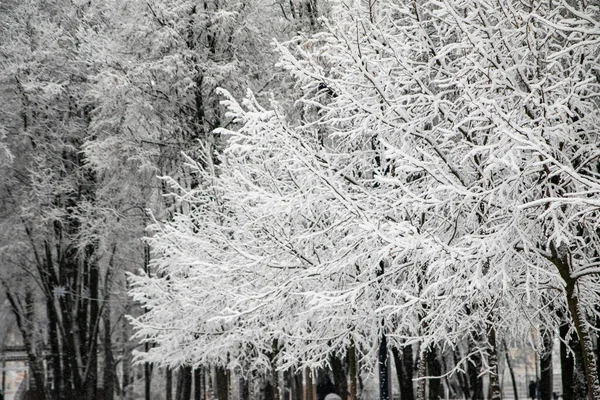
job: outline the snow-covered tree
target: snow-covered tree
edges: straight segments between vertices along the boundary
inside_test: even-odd
[[[220,133],[230,138],[217,177],[197,172],[205,184],[201,190],[178,186],[179,200],[188,203],[189,209],[160,228],[152,241],[161,277],[138,278],[133,293],[150,311],[136,321],[140,335],[158,343],[155,359],[169,355],[169,362],[198,362],[218,355],[225,364],[241,358],[248,362],[269,354],[269,342],[281,343],[280,365],[323,365],[329,353],[344,352],[352,343],[372,357],[381,334],[390,335],[395,346],[418,341],[423,351],[434,344],[455,346],[474,333],[486,338],[479,351],[488,354],[491,377],[497,376],[496,336],[524,337],[534,327],[557,328],[556,313],[539,313],[539,307],[568,310],[582,344],[590,399],[600,397],[586,319],[597,296],[593,289],[597,267],[597,171],[598,83],[597,8],[593,4],[543,1],[532,4],[510,1],[449,1],[338,3],[325,33],[280,46],[281,65],[294,75],[302,92],[300,118],[289,121],[275,101],[266,110],[251,95],[242,106],[230,99],[227,104],[242,128]],[[175,318],[183,311],[201,318]],[[494,397],[499,395],[498,381],[492,379]]]

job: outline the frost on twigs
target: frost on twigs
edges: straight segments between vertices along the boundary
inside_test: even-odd
[[[520,1],[500,0],[492,2],[476,1],[421,2],[418,7],[381,0],[372,10],[338,7],[325,31],[311,39],[299,39],[278,45],[281,67],[289,71],[297,81],[296,114],[283,112],[276,102],[265,105],[250,93],[240,103],[223,90],[224,102],[236,126],[218,131],[228,138],[217,178],[206,188],[211,205],[177,217],[153,241],[157,265],[175,275],[168,288],[154,296],[177,299],[165,305],[175,315],[195,312],[195,319],[178,320],[181,328],[198,333],[204,359],[218,356],[214,349],[235,348],[235,358],[249,360],[277,340],[279,367],[324,365],[332,354],[344,354],[353,342],[366,365],[375,365],[379,335],[388,333],[392,347],[416,343],[455,351],[466,359],[487,356],[494,360],[495,345],[486,342],[490,328],[498,338],[525,339],[533,329],[553,329],[563,322],[557,312],[566,313],[565,278],[577,279],[582,306],[590,311],[599,295],[593,290],[598,260],[598,171],[598,50],[593,10],[575,10],[564,1],[555,9],[543,1],[534,12]],[[156,319],[165,327],[172,323],[168,316],[149,314],[137,323],[149,334],[163,331],[149,326]],[[550,250],[564,245],[569,274],[564,274]],[[180,336],[166,333],[160,338],[170,345]]]

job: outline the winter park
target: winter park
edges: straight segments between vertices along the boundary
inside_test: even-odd
[[[600,0],[0,0],[0,400],[600,400]]]

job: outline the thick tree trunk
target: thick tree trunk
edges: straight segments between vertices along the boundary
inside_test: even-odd
[[[457,380],[461,391],[464,398],[469,399],[471,391],[469,381],[469,377],[468,373],[457,373]],[[453,351],[452,353],[453,357],[454,365],[458,364],[460,355],[458,351]]]
[[[241,375],[239,378],[239,389],[240,393],[239,400],[249,400],[250,396],[249,389],[249,384],[248,379]],[[291,378],[295,379],[294,392],[294,400],[301,400],[301,392],[299,397],[298,392],[299,392],[298,388],[299,388],[297,380],[297,373]],[[302,382],[300,378],[300,388]]]
[[[579,350],[581,353],[587,393],[586,398],[589,400],[600,400],[600,385],[598,381],[598,371],[596,365],[596,357],[594,353],[594,348],[583,310],[576,290],[577,280],[571,277],[571,266],[570,257],[568,251],[564,245],[557,247],[550,243],[550,249],[552,256],[550,259],[557,269],[565,283],[565,293],[569,310],[579,341]]]
[[[577,335],[573,335],[569,344],[574,354],[573,359],[574,364],[573,368],[572,387],[572,393],[573,399],[577,400],[582,399],[586,399],[587,395],[587,385],[583,363],[583,357],[581,351],[581,347]]]
[[[493,326],[489,326],[488,329],[487,336],[489,349],[488,364],[490,369],[489,378],[489,386],[490,400],[501,400],[501,390],[499,377],[498,358],[497,345],[496,330]]]
[[[167,367],[165,371],[165,392],[166,390],[165,400],[172,400],[173,390],[173,373],[171,368]]]
[[[481,357],[479,353],[473,355],[471,360],[472,362],[468,363],[467,371],[472,400],[478,400],[483,399],[483,387],[482,380],[478,377],[482,367],[482,362]]]
[[[348,397],[348,386],[346,369],[341,359],[334,355],[330,357],[331,368],[334,380],[335,389],[335,393],[344,399]]]
[[[584,370],[587,386],[587,400],[600,400],[600,387],[598,381],[598,373],[592,340],[582,312],[580,306],[578,297],[573,292],[568,299],[569,309],[574,322],[579,337],[580,349],[582,357]]]
[[[229,393],[229,389],[227,377],[227,371],[221,367],[216,367],[216,383],[217,387],[216,394],[218,400],[228,400]]]
[[[307,368],[305,368],[304,373],[304,381],[303,400],[314,400],[313,391],[314,393],[313,384],[313,379],[311,370]]]
[[[441,369],[441,365],[438,359],[436,348],[432,346],[426,352],[427,371],[427,375],[431,377],[437,376],[441,376],[442,372]],[[430,378],[427,380],[429,389],[428,394],[429,399],[436,400],[444,397],[443,386],[440,378]]]
[[[202,367],[198,367],[193,370],[194,388],[194,400],[199,400],[203,399],[204,395],[204,383],[203,385],[204,372]],[[240,393],[240,400],[243,400],[243,397],[241,397],[241,391]]]
[[[403,347],[402,350],[395,348],[392,349],[392,353],[395,361],[397,377],[400,390],[400,398],[403,400],[414,400],[413,381],[412,383],[413,375],[413,365],[412,346],[408,345]]]
[[[590,335],[585,316],[576,291],[577,280],[571,277],[571,272],[572,268],[570,258],[569,251],[564,244],[558,247],[551,243],[550,248],[552,255],[550,260],[556,267],[565,283],[565,293],[568,305],[569,313],[576,329],[578,337],[587,387],[587,394],[586,398],[589,400],[600,400],[600,385],[598,379],[598,373],[591,335]]]
[[[178,374],[177,383],[176,400],[191,400],[192,388],[192,370],[190,366],[179,367]]]
[[[569,325],[565,323],[559,327],[559,334],[561,338],[560,345],[561,376],[562,384],[562,392],[563,400],[576,400],[573,396],[574,361],[572,356],[569,355],[567,344],[569,340],[568,334],[569,330]]]
[[[553,332],[549,330],[542,330],[541,334],[543,347],[543,351],[540,357],[540,367],[541,371],[540,382],[540,386],[541,400],[553,400],[553,366],[552,361],[553,339]]]

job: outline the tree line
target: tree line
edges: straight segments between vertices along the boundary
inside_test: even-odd
[[[195,156],[209,148],[216,152],[219,140],[212,130],[226,124],[215,88],[222,86],[241,94],[247,86],[259,91],[277,81],[269,57],[271,37],[284,37],[315,22],[316,3],[295,0],[279,4],[257,1],[66,1],[5,1],[0,4],[0,251],[3,300],[12,311],[28,355],[32,382],[42,399],[136,398],[140,380],[145,382],[146,399],[150,399],[151,378],[158,374],[151,366],[133,367],[132,352],[145,346],[131,339],[132,329],[127,317],[144,312],[128,295],[127,273],[151,268],[149,246],[143,241],[151,216],[169,219],[180,206],[164,196],[170,188],[156,176],[170,175],[181,182],[191,179],[181,162],[181,152]]]

